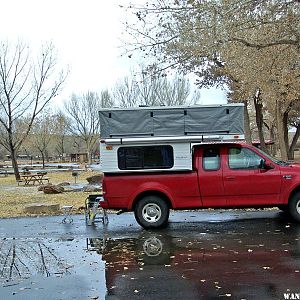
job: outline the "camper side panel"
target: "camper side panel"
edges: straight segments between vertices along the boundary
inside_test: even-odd
[[[191,147],[190,143],[182,143],[164,144],[172,147],[173,151],[173,155],[174,163],[172,168],[161,168],[157,169],[153,168],[145,169],[139,169],[123,170],[119,169],[118,162],[118,150],[122,147],[133,147],[131,148],[140,147],[145,147],[145,144],[131,146],[127,145],[108,145],[104,143],[100,143],[100,160],[101,170],[105,173],[116,173],[149,172],[153,172],[160,171],[158,172],[177,171],[185,171],[192,170],[192,158]],[[147,146],[157,146],[157,144],[147,144]]]

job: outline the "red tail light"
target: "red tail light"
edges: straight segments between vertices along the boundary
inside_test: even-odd
[[[103,176],[102,187],[102,192],[104,196],[106,193],[106,189],[105,176]]]

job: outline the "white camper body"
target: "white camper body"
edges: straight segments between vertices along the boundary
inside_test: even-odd
[[[187,171],[192,170],[192,150],[195,145],[202,143],[220,142],[244,140],[244,135],[228,135],[226,136],[213,136],[183,137],[179,137],[178,139],[172,138],[129,138],[125,139],[115,138],[101,140],[100,147],[100,162],[101,170],[106,173],[147,172],[154,172],[161,171],[159,172],[176,171]],[[174,161],[172,167],[168,168],[140,168],[134,169],[134,168],[123,170],[119,168],[119,162],[118,155],[119,149],[133,147],[131,148],[146,147],[154,147],[158,145],[161,146],[169,146],[172,148]]]
[[[150,107],[130,109],[105,109],[100,111],[101,140],[100,147],[100,162],[101,170],[105,173],[150,172],[188,171],[192,169],[192,151],[195,144],[210,142],[224,142],[244,139],[243,126],[243,104],[231,105],[201,106],[177,107]]]

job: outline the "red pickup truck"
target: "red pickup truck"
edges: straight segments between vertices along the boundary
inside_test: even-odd
[[[159,228],[167,225],[170,209],[228,208],[239,207],[271,207],[276,206],[290,214],[296,221],[300,222],[300,165],[280,161],[266,154],[257,148],[242,142],[224,142],[222,143],[205,143],[192,146],[192,169],[185,171],[157,171],[117,173],[105,173],[103,183],[103,197],[100,202],[101,208],[129,211],[134,211],[137,222],[144,228]],[[120,157],[125,153],[119,152]]]

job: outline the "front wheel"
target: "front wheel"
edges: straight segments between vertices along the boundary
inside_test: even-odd
[[[147,196],[138,201],[135,207],[134,211],[136,220],[140,225],[146,229],[157,228],[161,228],[166,226],[168,222],[169,214],[169,208],[166,202],[161,198],[157,196]]]
[[[293,196],[289,202],[289,212],[292,217],[297,221],[300,222],[300,191]]]
[[[289,211],[289,206],[287,205],[278,205],[278,209],[279,209],[283,212],[288,213]]]

